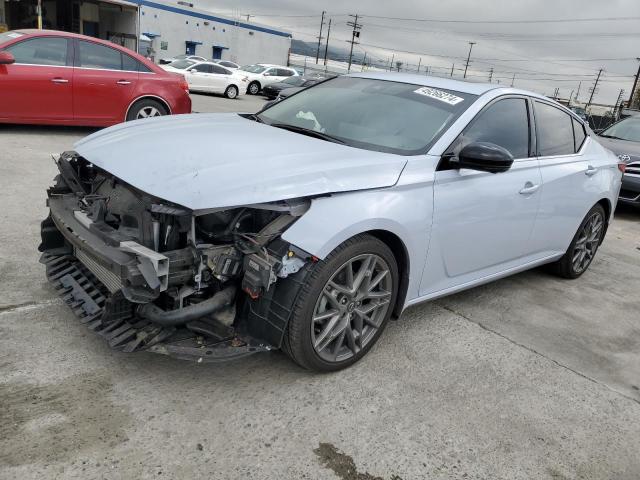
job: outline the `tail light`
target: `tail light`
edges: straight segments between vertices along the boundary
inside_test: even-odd
[[[621,163],[623,162],[619,163],[618,164],[618,168],[624,175],[626,168],[626,163]]]

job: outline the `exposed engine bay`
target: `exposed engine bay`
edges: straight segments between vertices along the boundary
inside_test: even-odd
[[[297,292],[315,258],[282,240],[280,235],[309,209],[310,201],[305,199],[195,212],[145,194],[92,164],[74,152],[64,152],[56,161],[60,172],[48,193],[49,217],[42,222],[42,262],[47,266],[47,276],[84,324],[107,339],[112,347],[124,351],[147,350],[200,361],[222,360],[260,351],[279,348]]]

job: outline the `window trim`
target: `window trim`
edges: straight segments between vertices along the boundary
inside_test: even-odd
[[[544,155],[540,155],[538,133],[536,127],[536,152],[538,160],[545,159],[551,159],[578,156],[582,154],[588,139],[590,137],[583,121],[579,117],[569,110],[564,108],[560,105],[558,105],[544,99],[538,98],[532,98],[532,103],[540,102],[556,109],[567,115],[571,121],[571,129],[573,138],[574,152],[570,154]],[[585,138],[579,150],[575,153],[575,135],[573,119],[578,121],[582,126],[585,133]],[[535,105],[533,105],[534,109],[534,119],[535,117]],[[535,122],[537,126],[537,118]]]
[[[533,137],[536,133],[533,118],[533,113],[530,102],[530,97],[520,94],[504,94],[493,99],[483,106],[454,139],[444,151],[436,168],[436,171],[450,170],[449,159],[451,155],[450,151],[457,140],[462,135],[473,125],[484,112],[492,106],[500,101],[508,99],[519,99],[524,101],[527,111],[528,133],[528,156],[523,158],[514,159],[515,162],[529,161],[536,158],[535,153],[537,143],[537,137]]]
[[[23,39],[21,39],[3,48],[1,51],[7,51],[11,48],[25,42],[49,38],[62,39],[67,42],[67,50],[65,60],[65,65],[57,65],[35,64],[15,62],[14,65],[42,67],[65,68],[73,68],[73,54],[74,52],[73,39],[57,35],[39,35],[35,36],[29,36]]]

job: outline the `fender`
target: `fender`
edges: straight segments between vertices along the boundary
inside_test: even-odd
[[[429,244],[433,211],[433,172],[436,164],[426,156],[411,157],[398,183],[394,187],[336,194],[312,199],[311,208],[282,235],[282,239],[319,258],[323,259],[342,243],[355,235],[372,231],[384,231],[392,233],[402,241],[409,255],[408,261],[411,274],[407,290],[406,302],[418,295],[419,286]]]

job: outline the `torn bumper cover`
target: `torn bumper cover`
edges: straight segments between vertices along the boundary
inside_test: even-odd
[[[282,228],[291,223],[284,214],[263,212],[254,215],[245,208],[226,214],[214,213],[214,218],[199,220],[189,211],[151,203],[144,195],[119,187],[114,179],[107,190],[100,176],[90,187],[83,178],[78,157],[62,157],[58,162],[61,174],[55,186],[49,189],[48,205],[51,213],[41,224],[42,243],[39,248],[48,279],[83,324],[107,340],[111,348],[125,352],[148,351],[201,362],[223,361],[280,347],[295,297],[306,273],[301,271],[304,264],[279,237]],[[250,238],[247,234],[229,230],[247,223],[247,231],[255,229],[256,216],[267,216],[259,235]],[[137,208],[135,220],[125,218],[132,213],[132,204]],[[272,285],[277,279],[279,289]]]

